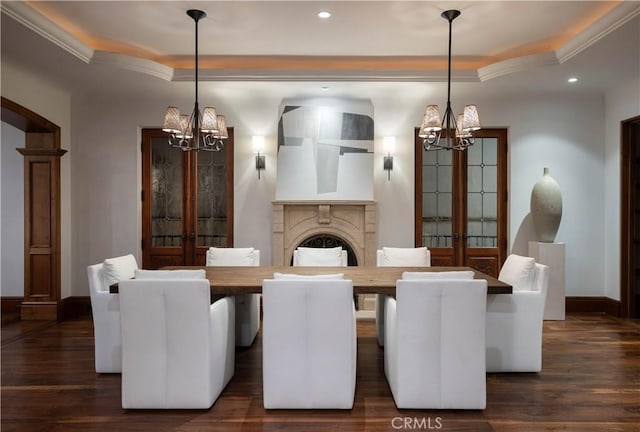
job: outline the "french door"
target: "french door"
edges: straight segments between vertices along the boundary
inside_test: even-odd
[[[204,265],[206,252],[210,246],[229,247],[233,246],[233,128],[228,128],[228,136],[222,150],[218,152],[202,151],[198,152],[184,151],[168,146],[168,135],[159,129],[142,129],[142,236],[143,268],[153,269],[171,265]]]
[[[415,137],[415,243],[417,247],[426,246],[430,249],[432,265],[451,266],[455,265],[468,266],[495,277],[506,257],[507,243],[506,233],[507,219],[507,129],[483,129],[474,133],[476,143],[463,151],[424,150],[416,128]]]

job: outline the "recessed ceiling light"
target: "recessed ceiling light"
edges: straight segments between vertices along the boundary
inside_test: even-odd
[[[322,86],[321,89],[323,91],[328,91],[329,89],[329,87],[327,86]]]
[[[578,82],[578,78],[576,77],[570,77],[568,80],[569,83],[574,83]]]
[[[327,19],[327,18],[331,17],[331,13],[327,11],[321,11],[318,13],[318,17],[323,19]]]

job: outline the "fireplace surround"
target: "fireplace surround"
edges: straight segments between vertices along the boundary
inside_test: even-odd
[[[376,266],[377,235],[376,206],[375,201],[273,201],[272,206],[272,262],[274,266],[290,264],[295,249],[308,239],[316,236],[325,235],[337,237],[349,246],[355,257],[355,262],[360,266]],[[359,302],[365,310],[373,310],[372,298],[365,298]]]

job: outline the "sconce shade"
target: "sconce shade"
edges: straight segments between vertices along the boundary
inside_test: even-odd
[[[395,153],[395,137],[393,136],[383,137],[383,152],[387,154],[391,154]]]
[[[218,132],[218,128],[216,110],[212,107],[207,107],[203,110],[202,119],[201,131],[205,133],[214,133]]]
[[[169,106],[166,110],[164,117],[162,130],[166,132],[173,133],[181,133],[180,115],[180,111],[177,107]]]
[[[264,151],[264,143],[265,141],[264,136],[252,136],[252,139],[253,153],[257,154],[265,152]]]
[[[473,131],[478,130],[481,128],[480,126],[478,110],[476,105],[466,105],[464,109],[463,121],[463,125],[462,129],[465,131]]]

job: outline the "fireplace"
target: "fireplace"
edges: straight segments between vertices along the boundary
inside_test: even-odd
[[[272,264],[276,266],[291,264],[294,249],[310,239],[326,236],[340,239],[354,256],[351,261],[363,266],[376,266],[377,234],[376,203],[372,201],[273,201],[272,206]],[[367,296],[358,301],[363,310],[374,310],[374,304],[373,296]]]

